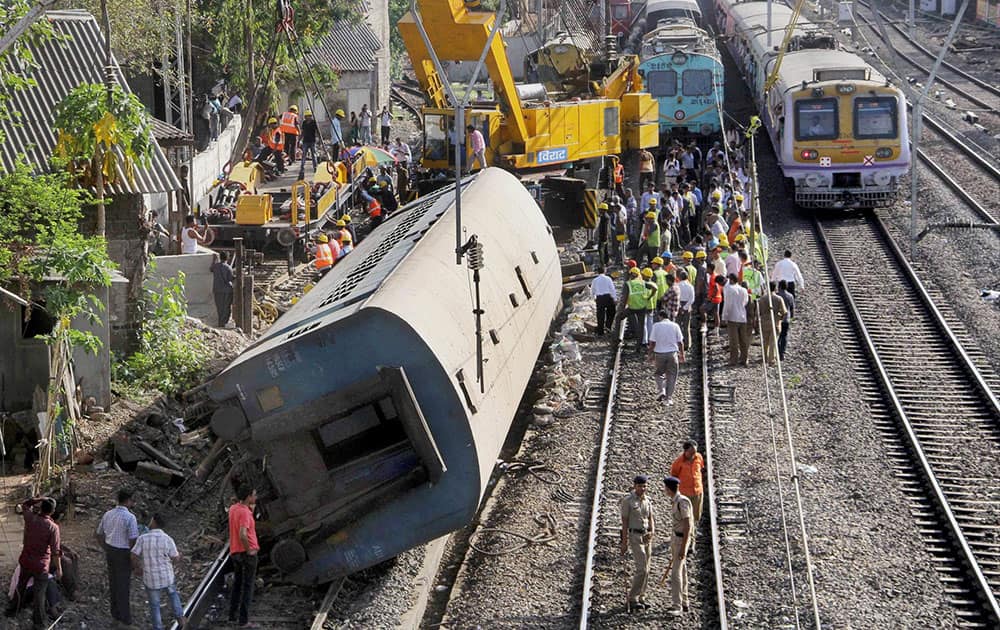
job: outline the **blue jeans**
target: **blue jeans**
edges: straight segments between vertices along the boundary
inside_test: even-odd
[[[153,630],[165,630],[161,619],[160,602],[161,592],[166,591],[168,595],[175,619],[179,622],[183,617],[183,608],[181,602],[180,595],[172,583],[170,586],[160,589],[154,589],[146,588],[150,610],[150,614]]]

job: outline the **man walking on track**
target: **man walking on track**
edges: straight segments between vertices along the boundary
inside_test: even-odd
[[[691,547],[695,545],[697,533],[697,525],[701,518],[703,503],[703,492],[702,472],[705,467],[704,459],[697,449],[697,444],[693,441],[689,440],[684,442],[682,446],[683,450],[682,454],[676,458],[671,467],[670,474],[680,480],[679,492],[691,501],[693,516],[693,529],[691,535],[692,542]]]
[[[637,475],[634,479],[634,491],[621,500],[620,511],[622,520],[621,543],[621,552],[623,556],[630,548],[635,562],[635,570],[628,596],[628,611],[651,608],[645,601],[645,592],[649,574],[652,551],[652,538],[655,528],[652,506],[646,494],[648,478],[644,475]]]
[[[230,552],[234,568],[234,579],[230,598],[229,623],[238,623],[240,627],[255,628],[260,627],[249,621],[249,609],[252,602],[258,559],[259,546],[256,534],[253,512],[256,501],[256,490],[249,486],[243,485],[236,490],[237,502],[230,507],[228,519]]]
[[[693,511],[691,501],[678,491],[680,480],[675,477],[665,477],[664,482],[667,494],[671,499],[672,534],[670,547],[671,559],[670,585],[671,599],[671,608],[667,613],[674,616],[679,616],[690,609],[688,594],[688,577],[686,569],[686,560],[693,529]]]
[[[131,549],[139,535],[136,517],[130,510],[133,504],[132,493],[129,489],[120,489],[117,495],[117,506],[104,514],[96,531],[97,540],[105,547],[108,573],[111,616],[121,624],[129,627],[132,623],[130,605]]]
[[[673,404],[673,395],[677,378],[679,362],[685,362],[683,334],[678,324],[668,319],[665,311],[660,311],[660,321],[653,325],[649,341],[648,357],[654,364],[654,370],[658,394],[658,401],[666,401],[667,406]]]
[[[597,318],[597,335],[600,336],[613,328],[617,298],[617,291],[611,278],[607,276],[603,267],[598,267],[598,274],[592,282],[591,291],[596,300]]]

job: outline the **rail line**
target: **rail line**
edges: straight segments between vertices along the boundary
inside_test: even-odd
[[[199,630],[199,628],[212,628],[217,621],[212,619],[213,607],[219,600],[218,596],[225,590],[225,575],[229,571],[230,555],[228,548],[224,548],[210,566],[183,609],[188,622],[184,630]],[[321,630],[330,610],[336,601],[346,581],[346,577],[330,583],[326,594],[310,626],[310,630]],[[281,620],[269,620],[269,627],[274,628],[284,627],[295,628],[301,627],[301,620],[289,619],[286,626]],[[180,630],[179,624],[174,622],[170,630]]]
[[[1000,626],[1000,608],[995,597],[1000,584],[1000,541],[994,537],[1000,518],[1000,416],[1000,407],[990,387],[1000,383],[981,353],[965,350],[964,338],[951,328],[880,220],[871,212],[856,219],[814,220],[814,229],[836,285],[842,294],[844,311],[835,318],[849,351],[858,357],[858,371],[866,397],[889,455],[889,462],[904,492],[939,577],[963,627],[992,628]],[[873,282],[875,268],[880,281]]]
[[[621,597],[610,592],[614,590],[620,592],[621,581],[612,577],[621,561],[616,558],[621,523],[617,506],[620,497],[610,490],[609,475],[623,476],[637,464],[662,464],[666,462],[650,462],[638,454],[631,458],[627,456],[640,433],[636,419],[626,417],[637,401],[621,391],[620,382],[629,363],[623,361],[625,322],[618,329],[618,344],[612,365],[599,449],[585,565],[581,607],[578,627],[583,630],[591,626],[594,620],[595,600],[600,600],[602,610],[609,610],[608,602],[616,600],[624,603]],[[700,544],[688,570],[694,572],[708,564],[714,585],[708,585],[705,580],[693,580],[701,586],[692,599],[700,604],[701,627],[728,628],[719,541],[718,513],[715,503],[715,489],[712,466],[712,451],[706,329],[700,328],[699,368],[691,370],[692,379],[700,382],[691,384],[691,404],[698,406],[706,466],[703,482],[707,490],[709,532],[703,532],[699,539],[708,539],[710,545]],[[649,590],[653,590],[660,579],[659,565],[655,564],[650,574]],[[706,546],[711,548],[711,558],[699,558]],[[709,621],[706,613],[714,608],[717,616]],[[648,423],[654,427],[666,421],[650,419]],[[669,531],[669,524],[662,523],[656,528]],[[650,619],[642,618],[637,623],[648,623]],[[714,589],[715,597],[711,597],[707,589]],[[659,479],[651,479],[652,487]]]
[[[1000,97],[1000,88],[992,85],[965,71],[951,63],[943,60],[942,68],[963,80],[996,97]],[[950,89],[956,92],[977,105],[994,113],[1000,113],[996,102],[991,103],[970,93],[966,90],[955,86],[955,77],[953,76],[950,81],[940,76],[937,80]],[[891,19],[883,12],[879,11],[882,19],[913,48],[932,60],[936,58],[936,54],[909,36],[895,21]],[[928,75],[930,70],[917,62],[910,56],[905,55],[892,41],[885,43],[893,48],[902,58]],[[867,18],[859,12],[859,15],[868,27],[878,33],[877,27]],[[859,4],[865,6],[868,10],[874,11],[869,3],[859,0]]]

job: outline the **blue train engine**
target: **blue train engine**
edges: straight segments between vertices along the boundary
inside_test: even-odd
[[[658,25],[644,37],[641,52],[640,72],[644,77],[648,91],[659,103],[659,129],[662,146],[673,138],[690,139],[704,142],[721,133],[721,109],[723,94],[724,72],[718,49],[710,35],[687,19],[660,20]]]

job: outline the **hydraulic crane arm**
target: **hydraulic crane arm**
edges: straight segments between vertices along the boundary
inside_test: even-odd
[[[601,97],[620,100],[626,93],[641,92],[643,88],[643,81],[638,72],[640,58],[636,55],[626,55],[621,58],[617,68],[603,83],[597,93]]]
[[[470,10],[463,0],[417,0],[416,5],[432,46],[441,61],[477,62],[488,42],[491,29],[496,17],[495,13]],[[485,65],[497,96],[503,104],[507,122],[513,139],[522,143],[529,137],[522,106],[506,54],[506,47],[501,34],[496,33],[485,58]],[[419,82],[435,108],[455,107],[456,103],[449,103],[443,84],[448,78],[439,76],[417,27],[414,15],[409,12],[400,20],[398,25]],[[470,5],[479,3],[470,1]]]
[[[786,28],[784,37],[773,67],[764,84],[764,94],[768,93],[773,86],[777,81],[779,75],[781,64],[791,42],[801,10],[804,4],[805,0],[797,0],[792,13],[791,18]]]

